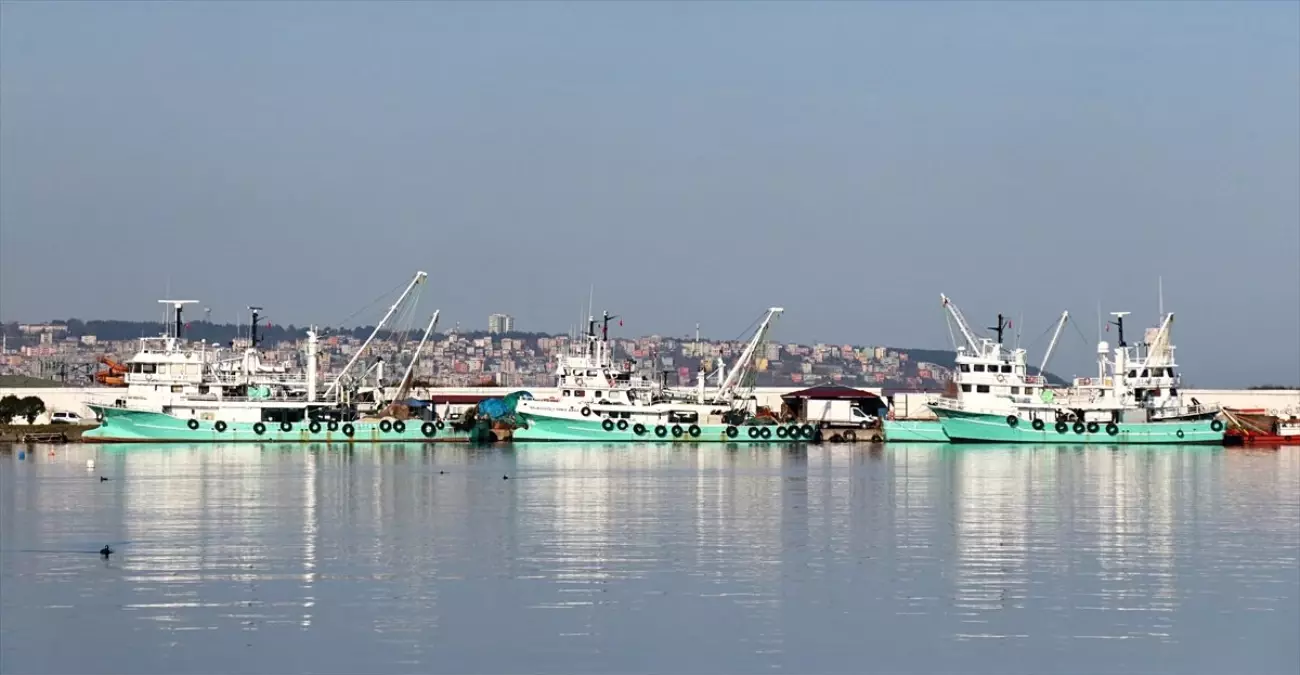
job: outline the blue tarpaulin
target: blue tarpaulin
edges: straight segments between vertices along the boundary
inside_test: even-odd
[[[492,420],[513,420],[518,399],[529,400],[534,397],[528,392],[524,391],[518,391],[501,398],[493,398],[482,401],[477,405],[476,417]]]

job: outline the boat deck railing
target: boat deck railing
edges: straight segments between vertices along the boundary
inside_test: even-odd
[[[1153,408],[1153,419],[1173,418],[1195,416],[1207,416],[1221,412],[1222,407],[1218,405],[1197,404],[1195,405],[1168,409],[1158,408]]]

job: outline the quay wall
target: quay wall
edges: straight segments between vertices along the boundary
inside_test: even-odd
[[[12,394],[19,397],[36,396],[44,401],[47,412],[36,419],[36,424],[48,424],[51,412],[75,412],[85,417],[93,415],[85,403],[98,403],[110,405],[124,393],[124,389],[105,387],[60,387],[56,388],[0,388],[0,397]],[[1300,414],[1300,390],[1184,389],[1185,399],[1195,398],[1203,404],[1235,408],[1262,409],[1277,413]],[[753,390],[758,404],[776,409],[781,405],[781,396],[800,389],[796,387],[759,387]],[[433,391],[443,395],[500,396],[515,390],[508,388],[463,387],[459,388],[439,388]],[[559,394],[556,387],[529,387],[525,389],[537,397],[546,397]],[[412,393],[417,396],[427,395],[426,391],[418,390]],[[879,395],[881,390],[875,388],[863,388]],[[24,424],[25,420],[14,420],[15,424]]]

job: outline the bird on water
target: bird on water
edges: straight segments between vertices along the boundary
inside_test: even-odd
[[[107,544],[100,551],[101,556],[106,559],[114,552]]]

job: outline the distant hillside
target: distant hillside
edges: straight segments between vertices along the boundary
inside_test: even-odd
[[[101,341],[135,340],[141,337],[159,335],[164,327],[157,321],[82,320],[69,319],[52,323],[68,326],[66,337],[93,335]],[[237,337],[248,337],[249,325],[218,324],[201,321],[186,322],[185,337],[224,345]],[[291,324],[286,326],[276,325],[259,325],[258,333],[264,347],[273,347],[283,342],[292,342],[305,339],[307,330]],[[955,351],[892,347],[888,349],[908,354],[909,363],[927,362],[950,368],[955,366]],[[359,326],[351,328],[319,328],[321,336],[346,335],[363,340],[374,330],[374,326]],[[546,333],[512,332],[492,336],[496,338],[508,337],[532,342],[539,338],[557,336]],[[22,337],[15,322],[0,326],[12,340]],[[469,331],[460,333],[461,337],[476,338],[489,335],[486,331]],[[1047,372],[1048,381],[1055,385],[1067,384],[1066,380]],[[697,361],[679,359],[678,365],[694,368]],[[420,330],[408,332],[408,339],[416,340],[420,339]],[[16,384],[7,386],[52,386],[36,379],[39,384],[22,385]],[[380,336],[387,339],[397,333],[385,331]],[[1030,372],[1037,374],[1037,369],[1031,365]],[[446,334],[438,334],[435,338],[443,338]]]
[[[70,319],[51,323],[69,327],[65,337],[77,337],[92,335],[101,341],[133,340],[160,335],[164,329],[161,323],[156,321],[83,320]],[[248,324],[220,324],[203,321],[186,321],[185,338],[221,344],[229,342],[237,337],[249,337],[250,328]],[[305,339],[307,327],[262,324],[258,329],[259,340],[264,347],[273,347],[283,342],[291,342]],[[349,328],[317,328],[321,335],[347,335],[360,339],[368,337],[374,330],[374,326],[360,326]],[[0,327],[11,340],[23,337],[16,323],[7,323]],[[550,336],[549,334],[513,332],[494,336],[527,339]],[[487,331],[460,332],[460,335],[471,338],[488,335]],[[418,340],[422,334],[422,329],[408,332],[410,338]],[[389,337],[397,332],[384,330],[380,337]]]

